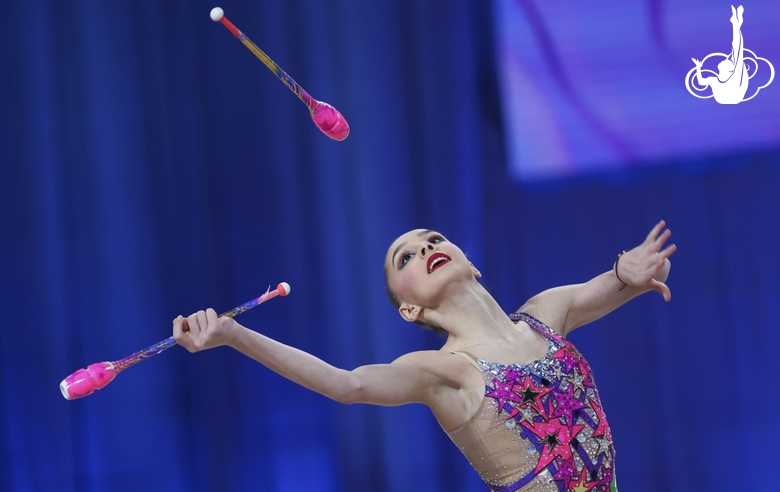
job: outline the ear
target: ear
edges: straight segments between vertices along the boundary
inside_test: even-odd
[[[421,313],[421,308],[418,306],[411,305],[404,303],[399,308],[399,313],[403,319],[409,322],[413,322],[417,320]]]
[[[481,278],[482,276],[478,269],[472,264],[474,263],[469,262],[473,275],[477,278]]]

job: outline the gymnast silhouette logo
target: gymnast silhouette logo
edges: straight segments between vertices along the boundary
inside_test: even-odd
[[[714,97],[719,104],[737,104],[751,99],[757,95],[760,90],[768,86],[774,78],[774,66],[766,59],[758,56],[750,50],[744,47],[744,42],[741,30],[744,9],[741,5],[736,9],[731,5],[732,15],[730,19],[733,33],[731,54],[717,53],[708,54],[703,60],[692,59],[696,66],[687,73],[685,81],[687,90],[696,97],[704,99]],[[760,62],[764,62],[768,68],[769,74],[768,81],[754,90],[749,96],[745,97],[748,91],[749,82],[758,72]],[[709,58],[713,58],[713,63],[722,58],[717,65],[718,72],[703,67]],[[696,93],[706,93],[708,87],[712,90],[710,95],[701,95]],[[714,76],[702,76],[709,73]]]

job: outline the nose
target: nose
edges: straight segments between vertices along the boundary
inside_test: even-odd
[[[426,241],[421,242],[420,253],[421,258],[425,258],[426,251],[433,251],[434,248],[433,245]]]

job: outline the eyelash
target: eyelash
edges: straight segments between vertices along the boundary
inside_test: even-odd
[[[410,260],[414,253],[406,253],[401,256],[399,263],[399,269],[403,268],[408,261]],[[432,244],[437,244],[446,241],[442,236],[437,234],[437,235],[430,236],[427,240]]]

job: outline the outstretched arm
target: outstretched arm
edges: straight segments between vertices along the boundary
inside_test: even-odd
[[[219,318],[213,308],[206,311],[200,311],[186,318],[178,317],[173,322],[173,333],[175,341],[191,352],[195,352],[223,345],[230,346],[261,363],[284,377],[334,400],[344,403],[369,403],[392,406],[415,402],[427,402],[429,394],[438,382],[432,374],[410,363],[414,357],[404,356],[389,364],[363,366],[351,371],[337,368],[308,353],[281,343],[242,326],[230,317]]]
[[[696,78],[699,85],[704,86],[709,86],[711,77],[703,78],[701,72],[702,62],[692,57],[692,59],[696,67]]]
[[[674,244],[662,249],[663,245],[672,234],[668,229],[664,230],[665,222],[661,221],[651,231],[644,242],[635,248],[622,254],[613,270],[604,273],[583,284],[571,285],[550,289],[539,294],[528,301],[520,310],[538,318],[565,337],[568,333],[581,326],[600,318],[635,297],[651,290],[657,290],[668,302],[671,298],[671,293],[665,283],[671,264],[667,258],[677,250]]]

